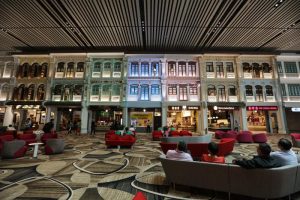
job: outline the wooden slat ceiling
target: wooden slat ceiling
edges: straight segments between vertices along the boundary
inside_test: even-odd
[[[203,53],[208,52],[253,53],[300,53],[300,0],[160,0],[0,0],[0,54],[9,54],[17,52],[28,53],[33,52],[42,53],[40,52],[101,51],[152,52],[180,53],[191,52]]]

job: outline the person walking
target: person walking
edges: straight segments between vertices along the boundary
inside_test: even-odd
[[[91,135],[94,136],[95,136],[95,127],[96,129],[95,121],[92,121],[91,126]]]

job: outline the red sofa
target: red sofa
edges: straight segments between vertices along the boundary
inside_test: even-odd
[[[45,145],[47,141],[49,139],[54,139],[58,138],[58,137],[57,133],[44,133],[41,138],[41,140]]]
[[[187,145],[187,149],[191,152],[191,156],[196,160],[199,160],[202,155],[203,154],[207,154],[208,152],[208,143],[188,143]],[[235,139],[229,138],[223,138],[225,139],[221,139],[219,143],[218,142],[219,151],[217,155],[220,156],[225,156],[229,154],[233,151],[234,147]],[[162,151],[166,154],[168,150],[172,150],[176,149],[177,145],[177,143],[171,143],[161,142],[160,144]]]
[[[109,134],[105,139],[105,143],[107,147],[114,146],[121,146],[130,147],[134,144],[136,140],[134,136],[130,135],[126,135],[122,136],[114,134]]]
[[[37,142],[36,137],[36,135],[34,134],[18,134],[17,137],[17,139],[22,140],[24,140],[26,143],[26,145],[30,145],[28,144],[33,143]]]
[[[3,145],[5,141],[10,141],[14,140],[14,136],[12,135],[1,135],[0,138],[0,153],[2,151]]]
[[[185,130],[181,130],[179,133],[180,136],[192,136],[192,133],[188,132],[190,131]]]
[[[291,133],[290,135],[292,140],[293,146],[296,147],[300,147],[300,133]]]
[[[155,140],[160,140],[161,137],[163,137],[163,135],[162,131],[154,130],[152,133],[152,139]]]

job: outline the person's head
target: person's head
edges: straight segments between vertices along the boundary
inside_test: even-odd
[[[291,149],[292,148],[292,144],[288,139],[282,138],[278,141],[278,148],[279,146],[280,150],[285,151],[287,151]]]
[[[183,141],[179,141],[177,147],[178,150],[181,151],[186,152],[187,150],[187,146],[185,142]]]
[[[258,145],[257,151],[258,155],[264,157],[268,157],[270,155],[271,149],[270,145],[266,143],[262,143]]]
[[[127,127],[126,126],[125,131],[128,131],[130,129]]]
[[[12,127],[11,123],[10,125],[9,123],[9,127]]]
[[[218,150],[218,145],[214,142],[210,142],[208,145],[208,150],[210,154],[215,155],[217,154],[219,149]]]

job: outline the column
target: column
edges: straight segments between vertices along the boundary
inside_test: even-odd
[[[11,124],[12,124],[13,120],[13,113],[12,106],[6,106],[6,108],[4,118],[3,126],[7,126]]]
[[[162,118],[162,127],[167,126],[167,106],[163,105],[162,106],[162,114],[161,112]]]
[[[86,105],[82,105],[81,114],[81,133],[83,134],[87,134],[88,124],[88,110]]]
[[[207,114],[208,108],[207,110],[207,105],[203,106],[201,111],[199,113],[199,119],[203,119],[198,121],[200,121],[199,128],[200,135],[204,135],[208,133],[208,123]]]
[[[247,121],[247,112],[246,107],[242,108],[241,109],[242,119],[241,130],[248,130]]]
[[[122,116],[122,126],[123,124],[126,128],[128,125],[128,109],[125,105],[125,107],[123,107]]]
[[[286,120],[285,109],[281,104],[280,106],[278,106],[277,116],[278,128],[278,133],[282,134],[286,134],[287,132]]]

